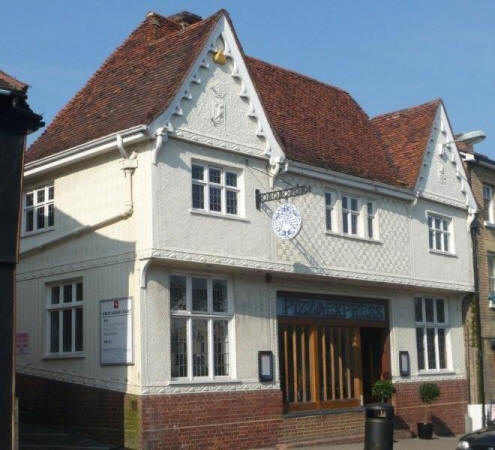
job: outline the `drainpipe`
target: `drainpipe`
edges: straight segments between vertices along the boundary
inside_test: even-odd
[[[132,176],[134,171],[137,167],[137,154],[134,150],[130,155],[125,149],[121,135],[117,134],[116,138],[119,151],[124,159],[122,163],[122,169],[124,173],[124,187],[125,199],[124,206],[120,212],[112,216],[91,225],[85,225],[77,227],[70,231],[55,238],[36,246],[23,251],[20,254],[21,257],[29,256],[40,252],[48,248],[73,238],[104,227],[128,218],[133,214],[133,195]]]
[[[477,214],[471,225],[471,234],[473,254],[473,263],[474,289],[473,298],[475,310],[476,336],[477,358],[478,393],[480,399],[482,404],[482,423],[484,427],[486,424],[485,401],[484,377],[483,344],[481,326],[481,318],[479,292],[479,275],[478,252],[478,246],[479,224]]]

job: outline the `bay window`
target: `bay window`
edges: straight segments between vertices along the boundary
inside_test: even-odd
[[[232,305],[228,281],[219,277],[212,277],[188,275],[170,275],[171,340],[171,375],[173,379],[214,379],[218,377],[231,377],[230,324],[232,316]]]

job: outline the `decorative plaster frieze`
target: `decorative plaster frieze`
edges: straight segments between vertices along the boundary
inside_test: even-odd
[[[443,374],[439,373],[440,374],[430,374],[418,375],[405,378],[398,376],[393,376],[391,381],[395,384],[417,383],[426,382],[438,382],[443,381],[466,380],[466,374],[447,373]]]
[[[264,158],[263,152],[258,149],[244,145],[220,139],[207,135],[194,132],[180,128],[179,128],[168,134],[170,137],[174,137],[178,139],[201,144],[206,146],[219,148],[255,157]]]
[[[267,261],[201,253],[194,253],[173,249],[151,249],[140,253],[140,258],[145,259],[152,258],[160,260],[178,261],[216,265],[252,270],[311,275],[360,281],[398,285],[405,287],[415,287],[465,292],[472,292],[473,285],[454,282],[449,283],[426,279],[420,280],[398,275],[340,269],[325,267],[314,267]]]
[[[96,388],[105,389],[127,393],[135,394],[139,394],[141,390],[139,386],[112,379],[83,375],[67,371],[48,369],[29,364],[30,365],[25,365],[17,364],[16,369],[17,373],[45,378],[57,381],[83,385]]]
[[[241,52],[237,46],[233,31],[225,17],[222,17],[211,34],[207,43],[193,66],[182,87],[176,95],[165,112],[158,117],[149,127],[151,134],[161,127],[166,127],[170,133],[174,128],[172,122],[174,116],[183,116],[181,102],[185,99],[190,101],[190,84],[202,85],[202,79],[200,74],[202,70],[213,70],[208,61],[209,55],[222,49],[217,47],[217,42],[220,38],[223,42],[223,52],[231,65],[231,76],[240,81],[241,85],[239,96],[248,102],[248,109],[247,116],[257,121],[256,135],[264,145],[263,155],[269,157],[274,155],[280,157],[281,160],[285,160],[285,155],[274,135],[265,116],[263,109],[244,62]],[[221,119],[221,124],[225,119],[225,112],[216,107],[214,115],[217,121]],[[156,165],[156,154],[153,161]]]
[[[171,394],[207,393],[208,392],[230,392],[247,391],[270,390],[277,390],[281,388],[278,383],[242,382],[227,382],[225,383],[210,383],[186,385],[173,385],[151,386],[142,386],[141,391],[142,395]]]
[[[33,279],[40,278],[88,269],[90,269],[133,261],[137,259],[137,255],[133,252],[126,253],[99,258],[90,259],[83,261],[78,261],[77,263],[65,264],[28,271],[22,272],[17,272],[16,277],[16,281],[23,281]]]
[[[423,192],[418,192],[418,197],[422,198],[439,203],[444,204],[461,209],[466,210],[468,209],[468,206],[464,203],[452,198],[429,192]]]

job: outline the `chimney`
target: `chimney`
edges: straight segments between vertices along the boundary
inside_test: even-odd
[[[203,19],[199,16],[190,12],[186,11],[183,11],[168,17],[168,19],[180,25],[183,29],[190,25],[191,25],[198,22],[202,20]]]

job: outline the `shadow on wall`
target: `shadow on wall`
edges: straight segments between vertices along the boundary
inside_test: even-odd
[[[111,227],[115,227],[112,234],[133,236],[132,222],[127,219],[97,230],[83,233],[57,244],[48,246],[40,252],[27,255],[21,259],[20,272],[50,268],[50,282],[64,284],[82,276],[83,286],[83,356],[63,359],[63,352],[58,359],[43,358],[49,351],[50,330],[47,307],[52,302],[49,295],[43,295],[42,306],[37,309],[44,317],[22,317],[23,311],[27,312],[26,303],[39,304],[40,299],[23,297],[23,292],[50,292],[44,277],[18,282],[18,331],[27,332],[33,337],[38,336],[46,343],[40,352],[18,357],[18,364],[29,367],[28,372],[37,376],[18,373],[16,377],[16,394],[19,399],[19,413],[21,422],[47,425],[57,429],[81,431],[99,440],[137,449],[139,440],[139,398],[125,393],[131,366],[122,364],[102,365],[101,310],[101,301],[131,296],[129,280],[133,273],[132,259],[135,255],[135,242],[109,238],[103,235]],[[55,230],[23,239],[24,248],[39,245],[84,225],[59,210],[55,210]],[[121,338],[107,344],[107,349],[112,349],[114,357],[122,356],[122,349],[133,344],[128,342],[128,335],[124,332]],[[71,333],[64,333],[64,302],[61,298],[58,339],[75,339],[75,325],[70,325]],[[110,324],[118,328],[119,319],[115,318]],[[39,324],[45,324],[43,331],[39,333]],[[29,290],[29,283],[40,284]],[[111,304],[118,311],[117,302]]]

